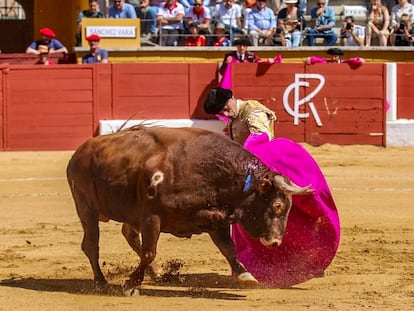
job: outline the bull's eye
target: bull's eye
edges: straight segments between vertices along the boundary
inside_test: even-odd
[[[273,205],[273,212],[275,216],[275,217],[279,217],[283,215],[284,211],[284,207],[282,203],[279,200],[278,202],[274,202]]]

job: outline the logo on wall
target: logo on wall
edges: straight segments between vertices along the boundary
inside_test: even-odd
[[[322,75],[316,74],[305,74],[299,73],[295,75],[294,82],[287,87],[283,95],[283,103],[284,107],[288,114],[294,117],[294,125],[299,125],[299,118],[307,118],[311,115],[308,113],[300,113],[299,110],[300,106],[306,104],[309,106],[316,123],[319,126],[323,126],[319,116],[314,104],[311,100],[316,96],[325,84],[325,79]],[[300,87],[309,87],[308,79],[316,79],[320,81],[316,88],[305,97],[303,98],[299,98],[299,93]],[[294,92],[293,97],[293,109],[289,102],[289,96],[292,91]]]

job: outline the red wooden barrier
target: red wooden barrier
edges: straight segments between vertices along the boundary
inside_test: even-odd
[[[0,150],[72,150],[89,137],[96,134],[99,120],[122,119],[133,118],[137,119],[212,118],[204,114],[202,104],[209,89],[217,84],[217,64],[210,63],[196,64],[171,63],[167,64],[152,63],[148,64],[129,64],[30,66],[0,65]],[[277,135],[312,144],[332,143],[343,144],[364,144],[385,145],[384,76],[384,66],[380,64],[366,64],[354,71],[345,64],[336,64],[306,66],[302,64],[238,64],[233,67],[233,89],[237,97],[258,99],[277,112],[278,120],[276,127]],[[295,124],[296,113],[310,113],[306,118],[299,115]],[[315,105],[314,111],[310,110],[311,102]],[[313,97],[305,99],[313,93]]]
[[[275,131],[277,136],[288,137],[297,141],[304,141],[317,145],[325,143],[348,144],[364,144],[385,145],[385,108],[384,66],[380,64],[364,65],[356,70],[351,68],[346,64],[318,64],[309,66],[301,64],[278,65],[258,64],[243,64],[235,66],[232,71],[233,77],[233,88],[237,95],[242,97],[257,98],[278,113],[278,121]],[[295,115],[299,117],[294,125]]]

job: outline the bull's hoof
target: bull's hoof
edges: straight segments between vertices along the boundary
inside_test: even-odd
[[[257,286],[259,283],[255,277],[250,273],[248,272],[244,272],[237,276],[238,282],[239,284],[245,286]]]
[[[148,266],[146,270],[147,274],[151,277],[152,280],[156,280],[156,281],[161,279],[164,272],[162,267],[155,263],[152,263],[152,264]]]
[[[133,296],[139,296],[140,294],[140,289],[141,289],[140,285],[133,285],[128,279],[122,287],[123,294],[128,297]]]

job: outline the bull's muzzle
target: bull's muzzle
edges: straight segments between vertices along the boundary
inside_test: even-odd
[[[265,246],[271,248],[280,246],[282,242],[282,239],[270,238],[272,239],[267,240],[266,238],[262,237],[260,239],[261,244]]]

